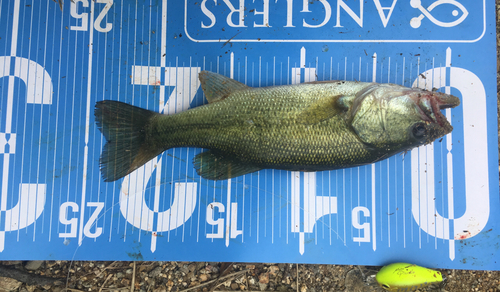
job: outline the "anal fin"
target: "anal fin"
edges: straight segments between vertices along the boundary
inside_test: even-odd
[[[225,155],[218,151],[211,150],[198,154],[193,161],[197,174],[206,179],[215,180],[223,180],[236,177],[261,170],[261,168],[243,163],[236,158]]]

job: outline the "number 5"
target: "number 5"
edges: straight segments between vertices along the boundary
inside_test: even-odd
[[[370,223],[366,222],[362,224],[360,224],[360,214],[358,213],[362,212],[364,217],[368,217],[370,216],[370,212],[366,207],[358,206],[359,207],[355,207],[352,211],[352,221],[353,227],[359,230],[363,230],[363,237],[354,237],[353,240],[355,242],[370,242]]]

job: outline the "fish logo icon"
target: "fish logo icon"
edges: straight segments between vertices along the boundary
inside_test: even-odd
[[[415,8],[420,10],[422,14],[419,16],[411,19],[410,24],[413,28],[417,28],[421,26],[421,21],[426,17],[432,22],[437,25],[443,27],[453,27],[458,25],[466,19],[469,14],[467,10],[462,4],[455,0],[440,0],[436,1],[430,5],[427,9],[422,6],[421,0],[411,0],[410,3],[411,7]],[[462,11],[462,16],[455,20],[450,22],[443,22],[436,19],[431,13],[435,8],[444,4],[449,4],[454,6]],[[452,9],[451,13],[453,17],[457,17],[459,15],[459,11],[456,9]]]

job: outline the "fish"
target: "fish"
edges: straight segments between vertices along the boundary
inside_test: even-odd
[[[414,291],[418,289],[433,286],[437,286],[443,282],[443,278],[441,272],[408,263],[394,263],[383,267],[376,275],[376,281],[384,290],[398,292],[407,291]]]
[[[107,141],[103,148],[100,159],[100,169],[104,181],[115,181],[129,174],[166,150],[177,147],[194,147],[207,149],[194,157],[193,163],[198,175],[209,180],[224,180],[266,169],[277,169],[293,171],[323,171],[360,166],[373,163],[422,145],[428,144],[451,132],[453,128],[441,110],[458,106],[460,99],[452,95],[398,85],[351,81],[321,81],[289,85],[254,88],[222,75],[202,70],[199,74],[201,86],[208,103],[176,114],[166,115],[117,101],[105,100],[96,103],[94,113],[96,125]]]

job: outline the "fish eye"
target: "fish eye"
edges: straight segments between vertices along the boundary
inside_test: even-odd
[[[412,134],[414,138],[419,140],[425,137],[427,133],[427,130],[424,123],[418,123],[414,125],[412,129]]]
[[[390,286],[386,284],[382,284],[382,287],[386,289],[390,289]]]

